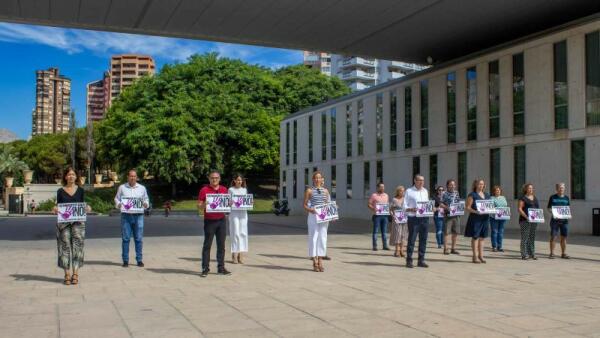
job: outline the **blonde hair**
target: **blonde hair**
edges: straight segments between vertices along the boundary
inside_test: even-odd
[[[406,190],[404,186],[402,185],[400,185],[396,187],[394,193],[394,197],[395,197],[399,196],[399,192],[402,188],[402,190]]]

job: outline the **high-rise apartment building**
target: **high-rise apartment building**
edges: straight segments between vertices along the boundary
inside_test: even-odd
[[[123,89],[130,85],[137,79],[146,75],[153,75],[155,72],[155,64],[153,58],[145,55],[127,54],[113,56],[111,59],[110,68],[110,91],[109,104],[121,93]]]
[[[47,70],[40,70],[36,71],[36,105],[33,111],[32,122],[32,135],[36,135],[68,132],[70,124],[70,110],[71,80],[59,74],[59,68],[51,68]]]
[[[331,76],[331,54],[329,53],[320,52],[304,51],[304,65],[309,67],[318,69],[322,73]]]
[[[108,109],[110,97],[110,76],[108,72],[105,72],[103,79],[96,81],[87,84],[87,96],[86,100],[87,114],[87,122],[98,121],[104,118],[107,109]]]

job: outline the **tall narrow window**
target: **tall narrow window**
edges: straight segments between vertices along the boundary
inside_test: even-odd
[[[526,177],[526,149],[524,145],[514,146],[514,198],[519,198],[522,194],[522,188],[525,183]]]
[[[554,44],[554,105],[555,129],[568,129],[568,93],[567,70],[567,45],[565,40]]]
[[[364,196],[365,198],[369,198],[370,194],[370,162],[366,161],[364,164],[363,171],[364,169],[363,176],[363,180],[364,184],[363,188],[364,192]]]
[[[466,197],[467,193],[467,152],[458,152],[458,166],[457,170],[458,174],[458,185],[459,195],[464,198]]]
[[[456,143],[456,76],[455,72],[447,74],[447,124],[447,143]]]
[[[304,184],[305,190],[308,186],[309,187],[310,182],[309,179],[309,168],[305,168],[304,171]]]
[[[347,104],[346,107],[346,156],[351,158],[352,154],[352,104]]]
[[[390,151],[397,151],[397,97],[394,91],[390,91]]]
[[[575,140],[571,142],[571,179],[572,199],[586,199],[586,177],[585,173],[586,169],[585,162],[586,164],[585,144],[585,140]]]
[[[285,199],[287,198],[287,173],[284,169],[282,172],[282,184],[281,182],[282,190],[282,198]]]
[[[376,183],[384,182],[383,181],[383,164],[381,160],[380,160],[376,162]]]
[[[357,103],[357,150],[358,156],[362,156],[364,153],[364,109],[363,100],[359,100]]]
[[[513,135],[523,135],[525,131],[525,95],[524,72],[524,59],[523,52],[519,54],[513,55],[512,59],[513,63],[513,77],[512,81],[513,87]]]
[[[309,115],[308,122],[308,161],[311,162],[313,161],[313,115]]]
[[[500,85],[499,62],[498,60],[490,62],[488,65],[489,73],[488,85],[489,99],[489,138],[498,138],[500,135]]]
[[[596,126],[600,125],[600,30],[592,33],[586,34],[585,50],[586,76],[586,118],[587,126]]]
[[[500,148],[494,148],[490,150],[490,191],[493,186],[502,184],[500,177],[501,173],[500,152]]]
[[[405,135],[404,139],[405,149],[409,149],[412,148],[412,92],[411,87],[405,87],[404,103],[405,113]]]
[[[337,121],[336,114],[336,108],[332,108],[330,111],[330,127],[331,133],[330,137],[331,147],[331,159],[336,159],[337,144],[336,137],[336,119]]]
[[[420,121],[420,137],[421,147],[428,147],[428,106],[429,108],[428,101],[428,81],[423,79],[420,83],[420,104],[421,108]]]
[[[420,158],[419,156],[415,156],[412,160],[412,171],[413,177],[418,174],[421,174],[420,167]]]
[[[286,152],[285,157],[286,165],[289,165],[290,163],[290,124],[288,121],[286,124],[286,136],[285,134],[286,140]]]
[[[346,167],[346,195],[347,199],[351,199],[352,197],[352,164],[350,163],[348,163]]]
[[[293,125],[293,164],[297,164],[297,120],[294,120]]]
[[[330,195],[331,193],[331,197],[334,201],[336,198],[337,178],[337,169],[336,165],[332,165],[331,170],[331,181],[330,179],[331,185],[331,190]]]
[[[327,158],[327,116],[325,112],[321,112],[321,146],[322,150],[321,155],[321,160],[325,161]]]
[[[466,75],[467,79],[467,141],[477,140],[477,74],[475,66],[467,69]]]
[[[429,188],[432,195],[434,194],[435,187],[437,183],[438,179],[438,158],[436,154],[432,155],[430,155],[429,162],[429,179],[430,183]]]
[[[295,199],[297,198],[297,171],[295,168],[293,171],[293,178],[292,176],[293,181],[293,185],[292,198]]]
[[[381,153],[383,150],[383,95],[384,94],[380,93],[376,95],[376,153]]]

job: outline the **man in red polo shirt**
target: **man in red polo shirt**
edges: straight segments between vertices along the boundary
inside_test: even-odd
[[[224,267],[226,228],[225,213],[206,213],[206,194],[228,194],[228,189],[220,184],[220,173],[214,170],[208,175],[209,185],[206,185],[200,189],[198,200],[198,208],[204,216],[204,240],[202,254],[202,270],[201,277],[206,277],[209,271],[210,253],[213,240],[216,234],[217,248],[218,274],[225,275],[232,274]]]

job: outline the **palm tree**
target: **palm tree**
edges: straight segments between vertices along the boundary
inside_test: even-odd
[[[10,178],[14,177],[14,174],[22,170],[27,170],[29,169],[28,165],[10,152],[10,147],[4,147],[0,155],[0,174],[3,174],[5,177]]]

